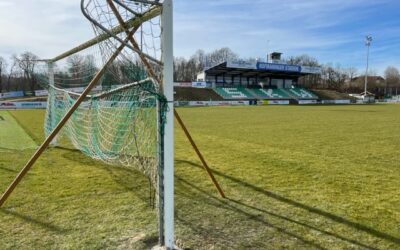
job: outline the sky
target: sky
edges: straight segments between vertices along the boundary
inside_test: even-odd
[[[190,57],[198,48],[208,52],[223,47],[229,47],[243,58],[252,57],[265,58],[267,53],[274,51],[282,52],[284,57],[306,54],[316,58],[321,63],[339,64],[343,67],[357,67],[361,75],[365,69],[366,57],[365,36],[370,34],[373,38],[370,55],[370,66],[377,74],[383,74],[384,69],[390,65],[400,67],[400,0],[394,0],[240,0],[174,0],[174,56]],[[51,58],[93,37],[93,32],[90,25],[80,12],[80,0],[0,0],[0,56],[8,59],[12,54],[30,51],[42,58]]]

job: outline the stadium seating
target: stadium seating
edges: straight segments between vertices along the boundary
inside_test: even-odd
[[[252,91],[258,100],[259,99],[291,99],[292,97],[285,92],[280,89],[253,89],[249,90]]]
[[[255,98],[247,89],[238,87],[230,87],[228,88],[216,88],[215,91],[221,96],[225,99],[253,99]]]
[[[175,87],[174,90],[174,100],[179,101],[211,101],[209,100],[216,101],[222,101],[225,99],[222,97],[213,90],[212,89],[204,88],[181,87]]]
[[[284,89],[282,90],[286,92],[295,99],[318,99],[318,96],[317,96],[309,91],[306,90],[302,88],[292,88],[288,89]]]
[[[277,89],[267,89],[236,87],[225,87],[223,88],[214,88],[215,92],[225,99],[260,99],[258,100],[267,99],[286,99],[284,100],[293,99],[297,100],[302,99],[318,99],[318,96],[307,90],[302,88]]]

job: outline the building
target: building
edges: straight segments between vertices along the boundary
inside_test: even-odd
[[[270,62],[252,61],[237,60],[224,62],[214,66],[207,68],[197,76],[197,81],[202,82],[206,82],[214,88],[219,87],[235,87],[258,88],[290,88],[294,85],[296,85],[300,77],[311,74],[321,74],[321,67],[312,67],[297,65],[291,65],[283,63],[281,59],[281,53],[275,52],[270,55]]]

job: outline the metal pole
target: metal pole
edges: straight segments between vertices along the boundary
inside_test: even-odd
[[[46,64],[48,65],[49,83],[50,87],[54,87],[55,86],[54,71],[54,63],[51,61],[50,61]],[[54,127],[56,126],[56,118],[54,113],[51,113],[51,117],[50,122],[51,122],[51,126]],[[57,146],[57,136],[51,141],[50,146],[54,147]],[[50,106],[51,99],[49,97],[47,105]],[[49,110],[45,111],[48,112],[52,112]]]
[[[163,69],[163,91],[168,103],[168,110],[166,114],[166,120],[164,138],[164,216],[164,241],[166,249],[170,250],[174,249],[174,116],[173,112],[174,108],[173,73],[173,4],[172,0],[165,0],[163,4],[161,19],[162,29],[162,61],[164,66]]]
[[[141,24],[140,33],[140,51],[143,51],[143,27]],[[143,8],[143,3],[140,3],[140,11],[142,14]]]
[[[202,163],[204,168],[208,174],[218,191],[221,197],[224,198],[225,198],[224,192],[222,190],[220,186],[214,176],[212,172],[204,158],[194,141],[191,136],[185,125],[179,115],[175,108],[174,110],[174,114],[178,122],[183,130],[185,134],[192,146]]]
[[[365,86],[364,93],[366,96],[367,92],[368,78],[369,59],[369,45],[367,45],[367,60],[366,67],[365,82]]]
[[[367,47],[367,59],[366,66],[365,81],[364,98],[366,98],[367,94],[368,78],[369,61],[369,54],[370,46],[372,41],[372,37],[368,35],[367,37],[366,35],[366,43],[365,43]]]

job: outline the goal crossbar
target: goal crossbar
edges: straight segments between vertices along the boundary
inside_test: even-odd
[[[128,28],[136,27],[141,25],[141,23],[145,22],[161,14],[162,6],[156,5],[148,10],[147,12],[143,13],[143,15],[139,17],[135,17],[129,20],[123,25],[119,25],[111,29],[110,32],[111,34],[116,35],[121,33],[125,31],[124,26]],[[59,55],[46,61],[51,62],[56,62],[77,53],[97,44],[110,38],[112,35],[105,33],[97,36]]]

